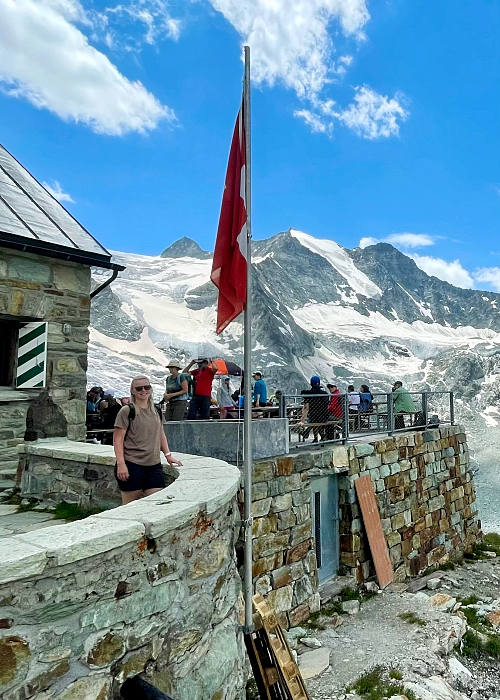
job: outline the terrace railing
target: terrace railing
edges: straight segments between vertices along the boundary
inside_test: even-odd
[[[280,398],[280,407],[279,416],[288,419],[290,447],[299,447],[312,442],[333,443],[344,443],[366,435],[379,434],[391,435],[410,430],[420,430],[445,424],[453,425],[455,421],[453,392],[435,391],[433,392],[408,392],[404,394],[386,393],[375,393],[369,406],[355,404],[349,394],[283,394]],[[307,417],[302,421],[305,404],[308,404]]]

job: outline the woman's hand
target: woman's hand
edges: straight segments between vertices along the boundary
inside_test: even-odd
[[[118,464],[117,462],[117,478],[124,481],[128,479],[129,477],[129,472],[127,467],[125,463]]]
[[[165,393],[163,397],[163,399],[167,402],[171,399],[172,395],[173,394]]]
[[[176,459],[170,454],[168,455],[166,455],[166,459],[169,465],[174,465],[183,466],[181,461],[180,461]]]

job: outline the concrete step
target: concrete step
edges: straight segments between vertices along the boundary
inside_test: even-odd
[[[7,489],[11,489],[15,486],[15,482],[13,480],[1,479],[0,477],[0,492],[7,490]]]

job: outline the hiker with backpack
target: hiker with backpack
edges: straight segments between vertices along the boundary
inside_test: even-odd
[[[170,370],[170,374],[166,379],[166,390],[163,397],[163,401],[166,402],[165,421],[179,421],[184,419],[189,399],[189,383],[192,376],[185,372],[181,372],[182,367],[178,362],[172,361],[166,367]]]
[[[141,376],[132,379],[130,393],[130,404],[122,407],[115,419],[113,441],[116,459],[115,473],[122,496],[122,505],[162,490],[165,486],[165,478],[160,459],[160,452],[164,453],[169,464],[182,466],[181,462],[172,456],[163,427],[161,413],[154,405],[151,383],[147,377]]]

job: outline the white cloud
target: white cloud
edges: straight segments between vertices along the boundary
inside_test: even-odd
[[[95,28],[99,28],[104,34],[104,40],[108,46],[128,50],[139,50],[143,44],[154,45],[159,41],[166,38],[177,41],[181,31],[181,21],[171,16],[168,2],[164,0],[136,0],[126,4],[119,4],[115,6],[105,8],[102,12],[95,12],[89,13]],[[139,37],[134,27],[133,33],[127,34],[127,28],[130,23],[132,28],[135,23],[143,26],[143,32]]]
[[[353,104],[338,114],[339,120],[359,135],[371,140],[379,138],[399,135],[400,121],[405,121],[409,115],[408,111],[401,105],[402,95],[397,95],[390,99],[377,93],[369,87],[364,86],[356,88],[356,93]]]
[[[461,288],[474,288],[474,281],[471,275],[462,265],[458,259],[451,261],[447,261],[442,259],[429,256],[421,256],[417,254],[409,254],[408,256],[414,260],[418,267],[428,274],[450,283]]]
[[[362,37],[362,29],[370,17],[364,0],[268,0],[210,0],[215,9],[221,12],[253,50],[252,73],[254,80],[259,83],[266,83],[272,86],[279,82],[292,89],[301,97],[309,97],[317,95],[331,77],[331,71],[336,65],[333,44],[328,31],[330,22],[337,21],[345,34]]]
[[[320,116],[311,111],[306,109],[298,110],[294,111],[294,116],[301,118],[310,126],[312,132],[325,133],[331,133],[333,129],[333,123],[324,121]]]
[[[45,182],[42,182],[43,187],[56,199],[60,202],[74,202],[71,196],[63,191],[59,182],[55,181],[52,186]]]
[[[475,280],[479,282],[484,282],[490,284],[494,291],[500,292],[500,267],[491,267],[489,268],[481,268],[475,271],[474,274]]]
[[[144,132],[155,128],[162,119],[175,120],[174,111],[165,106],[138,81],[131,81],[121,74],[105,55],[90,45],[87,38],[73,23],[78,22],[89,25],[90,20],[77,0],[0,0],[0,84],[5,92],[11,96],[25,98],[38,108],[46,108],[65,120],[83,123],[99,134],[121,135],[131,131]]]
[[[365,0],[265,0],[209,0],[214,8],[222,13],[252,50],[252,77],[255,82],[272,86],[279,83],[295,91],[299,98],[310,103],[310,108],[296,110],[294,114],[305,121],[314,132],[331,133],[335,120],[339,120],[346,126],[365,138],[371,139],[398,135],[399,123],[409,116],[402,105],[400,95],[390,99],[367,87],[355,88],[354,103],[345,109],[332,110],[333,101],[322,96],[323,90],[346,73],[347,68],[352,62],[352,56],[345,54],[338,56],[332,37],[332,23],[338,23],[343,33],[358,42],[364,39],[363,29],[370,17]]]
[[[403,233],[393,233],[381,239],[377,239],[373,237],[364,237],[360,239],[359,247],[362,248],[382,242],[390,243],[396,247],[400,247],[405,249],[423,247],[434,245],[434,239],[427,234]]]
[[[360,239],[359,246],[362,249],[372,245],[375,245],[380,242],[380,239],[377,239],[373,237],[364,237]]]

